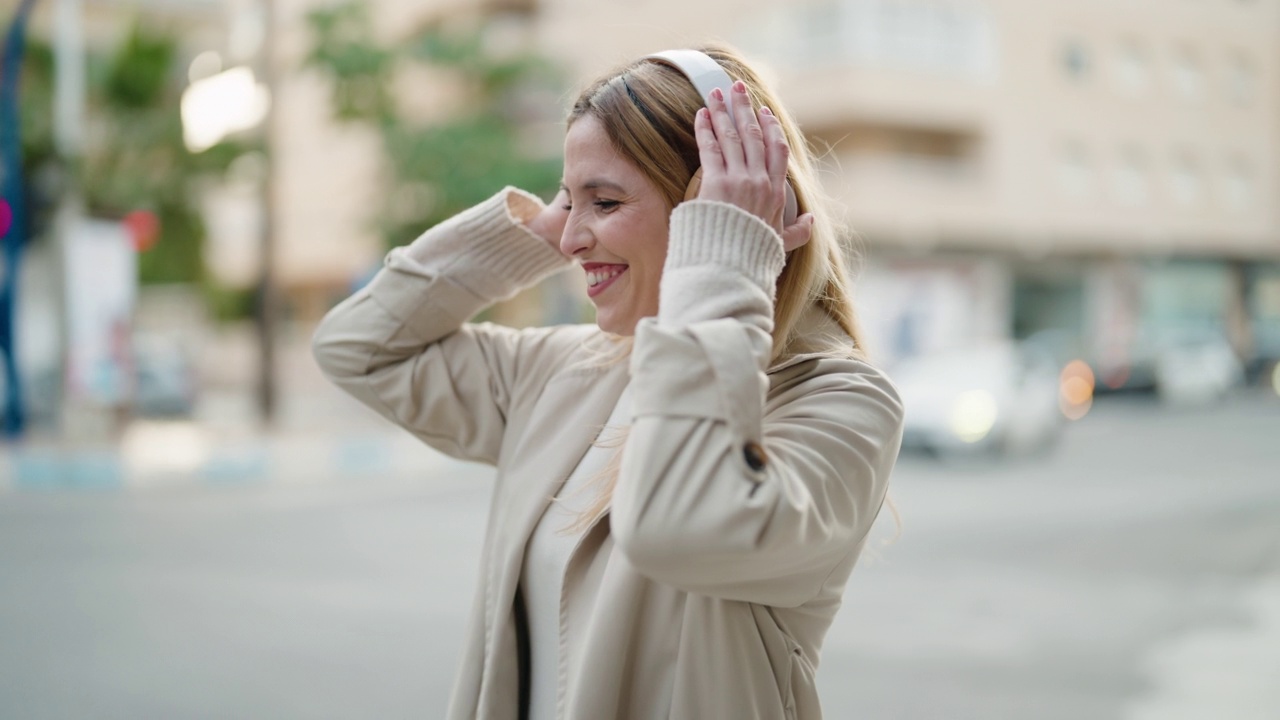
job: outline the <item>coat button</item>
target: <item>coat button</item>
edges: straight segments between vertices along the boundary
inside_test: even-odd
[[[757,442],[747,442],[743,447],[743,453],[745,461],[752,470],[758,472],[764,470],[766,463],[766,457],[764,449]]]

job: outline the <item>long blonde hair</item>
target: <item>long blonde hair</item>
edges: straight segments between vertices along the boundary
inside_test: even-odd
[[[778,98],[740,53],[726,44],[712,44],[696,48],[718,62],[731,77],[744,83],[755,107],[768,106],[781,123],[791,150],[788,175],[797,197],[800,213],[811,212],[815,218],[809,242],[787,254],[785,266],[777,281],[774,314],[772,362],[790,354],[800,338],[800,316],[816,305],[837,324],[850,339],[847,350],[851,356],[863,356],[862,337],[853,302],[840,229],[817,177],[815,152]],[[690,81],[676,69],[643,57],[602,76],[582,90],[567,117],[567,126],[588,115],[601,123],[615,150],[634,163],[666,199],[669,211],[682,202],[688,183],[701,164],[692,120],[704,102]],[[596,444],[600,447],[617,448],[612,459],[590,485],[605,483],[596,502],[568,530],[577,531],[591,525],[607,510],[618,474],[626,430]]]

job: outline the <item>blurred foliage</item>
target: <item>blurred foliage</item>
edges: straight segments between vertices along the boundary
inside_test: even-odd
[[[175,37],[135,21],[122,43],[106,56],[90,56],[89,131],[79,169],[80,188],[91,214],[117,218],[134,209],[153,210],[160,219],[160,238],[154,248],[140,255],[140,272],[143,283],[204,282],[202,254],[205,228],[193,201],[198,180],[223,170],[238,153],[230,146],[193,155],[185,146],[179,107],[185,79]]]
[[[200,285],[213,305],[226,292],[213,286],[204,269],[202,249],[206,231],[195,202],[198,183],[221,174],[233,160],[254,146],[227,141],[199,154],[189,152],[184,144],[179,102],[187,80],[175,35],[137,19],[117,46],[88,52],[85,142],[80,157],[68,159],[58,157],[53,138],[54,59],[50,45],[37,38],[30,39],[23,69],[22,106],[24,169],[32,193],[33,238],[44,235],[54,206],[73,180],[91,216],[119,219],[132,210],[154,211],[160,221],[160,236],[153,248],[139,255],[140,278],[144,284],[191,283]]]
[[[388,246],[399,245],[433,225],[484,200],[508,183],[541,195],[552,195],[560,182],[561,158],[530,156],[521,137],[535,103],[521,101],[542,90],[554,93],[561,87],[561,76],[545,58],[526,52],[496,54],[485,43],[485,27],[461,29],[432,25],[396,43],[382,43],[375,39],[365,4],[347,2],[309,13],[313,45],[306,64],[322,71],[332,82],[333,113],[337,119],[367,124],[379,130],[391,179],[376,219]],[[454,76],[470,100],[464,110],[433,122],[415,121],[397,104],[392,87],[397,73],[411,63],[418,63]]]
[[[26,215],[30,237],[37,238],[43,236],[51,221],[58,193],[62,186],[64,171],[55,151],[53,128],[53,91],[54,61],[51,47],[37,38],[28,38],[22,68],[21,100],[19,104],[22,150],[22,174],[27,179],[26,198]]]

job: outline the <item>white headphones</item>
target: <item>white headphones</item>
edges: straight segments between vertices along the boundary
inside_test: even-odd
[[[716,61],[706,54],[696,50],[678,49],[651,54],[645,57],[669,66],[679,71],[688,78],[707,105],[712,89],[720,88],[731,119],[735,116],[729,102],[732,80],[724,69]],[[783,221],[784,227],[794,224],[798,215],[798,204],[794,190],[789,179],[785,186],[786,192]],[[701,181],[701,169],[700,167],[691,180],[685,195],[686,200],[696,197]]]

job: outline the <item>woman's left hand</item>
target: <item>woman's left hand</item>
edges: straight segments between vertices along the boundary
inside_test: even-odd
[[[805,212],[791,226],[783,227],[786,175],[790,151],[780,122],[766,107],[756,113],[742,81],[735,81],[730,92],[735,117],[731,117],[720,89],[712,90],[707,108],[700,109],[695,120],[695,133],[699,147],[703,173],[697,198],[730,203],[757,216],[773,227],[783,239],[786,252],[802,246],[809,240],[813,223],[813,215]]]

